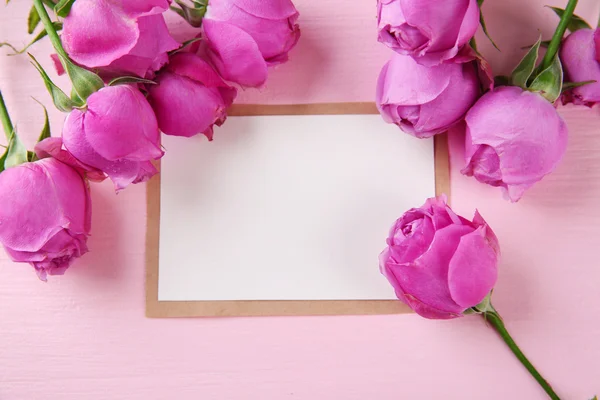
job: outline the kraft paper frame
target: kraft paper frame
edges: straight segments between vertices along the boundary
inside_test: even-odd
[[[190,317],[278,316],[323,315],[370,315],[411,313],[410,309],[398,300],[339,300],[263,301],[259,300],[245,301],[158,301],[160,217],[160,173],[147,184],[147,226],[146,249],[146,316],[151,318]],[[283,105],[236,105],[227,113],[231,116],[286,115],[325,115],[378,114],[374,103],[332,103],[326,104]],[[450,173],[447,138],[445,134],[436,136],[434,143],[436,194],[444,193],[450,197]]]

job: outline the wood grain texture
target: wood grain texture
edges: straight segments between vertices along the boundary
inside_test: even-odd
[[[319,400],[476,399],[499,400],[513,399],[542,400],[547,398],[493,333],[477,317],[451,321],[427,321],[415,315],[343,317],[223,318],[161,320],[144,318],[145,187],[133,186],[116,196],[109,182],[93,186],[93,234],[89,242],[90,252],[62,277],[40,283],[30,267],[11,263],[0,251],[0,400],[200,400]],[[600,235],[600,110],[570,107],[560,109],[570,128],[570,144],[562,165],[515,205],[505,202],[498,191],[459,175],[462,165],[460,131],[451,135],[452,189],[453,207],[467,218],[478,208],[499,236],[503,254],[494,301],[518,343],[564,399],[588,399],[600,392],[600,335],[598,283],[600,279],[597,251]],[[290,63],[273,70],[267,89],[241,92],[241,100],[248,103],[372,102],[376,75],[390,53],[376,42],[374,1],[297,0],[304,35]],[[481,35],[478,43],[497,73],[508,73],[523,52],[519,49],[537,40],[539,27],[545,39],[549,37],[557,19],[543,4],[564,7],[565,0],[486,0],[484,7],[488,28],[503,52],[495,52]],[[0,49],[0,87],[26,144],[31,145],[43,125],[43,114],[29,96],[35,96],[50,108],[51,102],[27,57],[6,57],[7,48]],[[25,21],[31,2],[14,0],[6,7],[0,4],[0,39],[24,45]],[[600,8],[596,0],[580,0],[576,13],[596,22]],[[30,49],[51,73],[47,41]],[[53,133],[58,136],[64,115],[51,110]],[[175,32],[181,39],[185,23],[169,17]],[[68,89],[65,78],[58,78],[57,83]]]

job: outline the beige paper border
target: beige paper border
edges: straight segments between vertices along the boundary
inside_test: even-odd
[[[191,317],[273,316],[324,315],[370,315],[411,313],[410,309],[400,301],[392,300],[280,301],[158,301],[158,289],[160,218],[160,175],[156,175],[147,185],[147,226],[146,249],[146,316],[150,318]],[[375,103],[331,103],[327,104],[281,105],[236,105],[227,113],[232,116],[277,115],[328,115],[351,114],[378,114]],[[450,197],[450,175],[448,149],[446,134],[435,136],[435,162],[436,194],[444,193]]]

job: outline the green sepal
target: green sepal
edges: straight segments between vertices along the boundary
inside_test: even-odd
[[[39,15],[35,7],[36,6],[32,6],[28,15],[27,23],[28,25],[28,34],[32,34],[40,22],[41,20]]]
[[[61,0],[54,6],[54,10],[57,15],[64,18],[65,17],[69,15],[72,6],[75,0]]]
[[[8,43],[0,43],[0,47],[4,45],[9,46],[14,52],[14,54],[8,54],[11,55],[16,55],[24,53],[34,44],[42,39],[48,35],[45,29],[43,29],[33,38],[31,42],[26,45],[23,49],[19,50],[12,45]],[[62,30],[63,24],[60,22],[53,22],[54,28],[58,31]]]
[[[541,41],[540,46],[540,47],[544,48],[548,48],[550,44],[551,41],[549,40],[545,40],[547,41]],[[531,45],[527,46],[521,47],[521,50],[531,49],[534,45]]]
[[[71,100],[75,103],[77,107],[81,107],[85,106],[85,101],[81,99],[73,87],[71,89]]]
[[[0,173],[4,171],[5,169],[5,165],[6,159],[8,155],[8,152],[6,148],[4,152],[0,158]]]
[[[481,9],[482,6],[484,2],[484,0],[477,0],[478,6],[480,10],[480,24],[484,33],[488,39],[497,50],[500,51],[499,47],[496,44],[493,40],[488,31],[484,17],[483,13]]]
[[[567,28],[569,31],[574,32],[581,29],[592,29],[590,25],[583,19],[577,15],[573,15]],[[549,7],[557,14],[560,19],[565,12],[565,10],[557,7]]]
[[[32,60],[32,63],[38,71],[42,77],[44,81],[45,85],[51,96],[54,104],[56,108],[63,112],[69,112],[77,106],[59,87],[54,84],[43,68],[35,58],[34,56],[28,53],[28,54]]]
[[[6,169],[28,162],[28,157],[27,150],[19,138],[15,130],[13,130],[7,149],[6,153],[6,158],[3,165],[5,170]]]
[[[595,80],[588,80],[590,81],[576,82],[564,82],[562,87],[562,91],[563,93],[566,91],[579,87],[589,84],[598,82]]]
[[[532,82],[528,89],[534,92],[538,92],[545,98],[553,104],[560,96],[562,92],[563,76],[563,69],[558,55],[556,55],[553,60],[552,64],[547,68],[539,73]]]
[[[42,141],[47,138],[51,137],[51,131],[50,127],[49,116],[46,107],[40,102],[36,99],[34,97],[34,101],[36,101],[43,108],[44,116],[44,125],[40,134],[37,141],[38,143]]]
[[[538,54],[541,41],[541,36],[537,41],[531,48],[513,71],[511,75],[511,81],[514,86],[518,86],[526,90],[528,81],[535,69],[538,58]]]
[[[179,48],[171,51],[167,54],[170,56],[180,52],[192,44],[198,42],[202,40],[202,38],[200,37],[198,38],[194,38],[183,42]]]
[[[154,81],[137,77],[131,76],[122,76],[124,77],[119,77],[114,79],[108,83],[108,86],[113,86],[127,84],[135,84],[139,83],[155,85],[156,83]]]
[[[174,7],[176,6],[171,6],[170,9],[175,12],[189,23],[192,27],[201,27],[203,18],[206,12],[207,8],[206,3],[201,1],[196,0],[192,0],[193,6],[192,8],[181,0],[174,0],[175,2],[180,8]]]
[[[59,54],[59,57],[73,85],[73,87],[79,98],[84,101],[92,94],[104,87],[104,82],[98,75],[93,72],[76,65],[63,55]]]

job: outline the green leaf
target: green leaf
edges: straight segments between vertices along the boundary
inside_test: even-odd
[[[35,6],[32,6],[29,13],[27,22],[28,26],[28,34],[32,34],[38,25],[41,20],[39,15],[36,10]]]
[[[529,91],[538,92],[549,101],[553,103],[559,98],[562,92],[563,72],[562,66],[559,57],[555,56],[551,65],[537,75],[529,87]]]
[[[35,58],[34,56],[28,53],[28,54],[32,60],[32,63],[41,75],[47,89],[51,95],[53,102],[57,108],[61,111],[65,112],[69,112],[77,106],[59,87],[54,84],[47,74],[43,68]]]
[[[7,151],[7,155],[4,164],[5,169],[19,165],[28,162],[28,157],[27,150],[19,138],[15,130],[13,130],[8,146]]]
[[[55,5],[54,9],[55,13],[59,16],[64,18],[65,17],[69,15],[72,6],[75,0],[61,0]]]
[[[42,39],[47,36],[47,33],[45,29],[38,33],[30,43],[26,45],[23,49],[19,50],[18,50],[13,46],[11,44],[5,43],[0,43],[0,48],[2,45],[6,45],[10,47],[11,47],[14,52],[13,54],[8,54],[11,55],[16,55],[24,53],[34,44]],[[63,24],[60,22],[53,22],[53,24],[54,28],[58,31],[62,30]]]
[[[77,66],[67,58],[59,54],[59,57],[67,73],[71,80],[74,89],[80,99],[85,101],[93,93],[104,87],[104,82],[98,75],[86,69]]]
[[[125,84],[138,83],[149,84],[156,85],[156,82],[150,80],[132,76],[122,76],[124,77],[119,77],[114,79],[108,83],[108,86],[113,86]]]
[[[592,80],[588,80],[590,81],[576,82],[564,82],[563,85],[562,90],[563,94],[566,91],[592,83],[596,83],[598,81]]]
[[[590,25],[583,19],[577,15],[573,15],[569,24],[567,27],[568,31],[574,32],[581,29],[592,29]],[[557,7],[550,7],[561,19],[566,10]]]
[[[538,55],[539,49],[541,42],[541,35],[538,40],[523,58],[517,66],[513,71],[511,75],[511,81],[513,85],[518,86],[525,89],[528,81],[535,68],[538,59]]]

